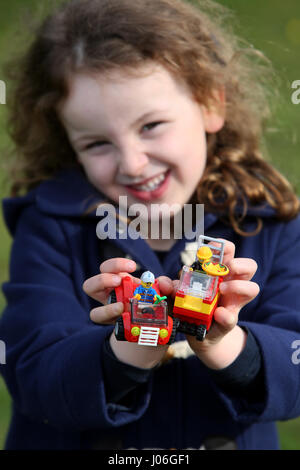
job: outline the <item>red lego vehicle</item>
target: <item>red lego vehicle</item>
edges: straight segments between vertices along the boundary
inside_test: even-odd
[[[197,255],[199,259],[191,266],[195,267],[184,266],[181,275],[179,287],[176,293],[173,311],[174,319],[177,318],[180,322],[178,327],[178,331],[195,336],[199,341],[203,341],[212,324],[214,312],[217,307],[220,294],[219,289],[220,284],[229,271],[227,267],[222,264],[225,242],[222,240],[201,236],[199,240]],[[216,242],[221,246],[208,246],[204,241],[212,241]],[[204,253],[207,253],[205,258]],[[199,262],[200,256],[202,258]],[[199,256],[201,251],[202,255]]]
[[[121,285],[115,288],[111,301],[123,302],[124,306],[124,313],[118,319],[115,325],[115,333],[116,339],[122,341],[135,342],[142,345],[154,346],[170,344],[174,342],[177,330],[178,321],[171,318],[168,314],[168,309],[167,302],[162,300],[157,303],[142,302],[134,297],[134,292],[137,287],[137,285],[129,275],[122,279]],[[156,279],[153,286],[158,295],[160,295],[159,287]]]

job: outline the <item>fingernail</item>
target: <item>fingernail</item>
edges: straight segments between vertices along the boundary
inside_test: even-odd
[[[85,293],[87,289],[87,281],[85,281],[82,285],[82,289]]]
[[[93,321],[95,321],[96,317],[96,314],[94,309],[90,311],[90,319]]]
[[[134,261],[129,261],[127,264],[127,269],[128,271],[132,271],[136,269],[136,265]]]
[[[113,311],[115,315],[120,315],[123,311],[123,305],[121,304],[118,304],[114,305]]]

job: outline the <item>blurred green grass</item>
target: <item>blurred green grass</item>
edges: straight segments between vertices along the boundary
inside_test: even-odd
[[[267,144],[273,163],[282,173],[288,177],[300,194],[299,130],[297,126],[299,122],[300,107],[291,103],[291,85],[294,80],[300,80],[300,64],[298,51],[300,46],[300,0],[286,0],[282,2],[278,0],[253,0],[247,2],[232,0],[218,0],[223,4],[230,7],[236,14],[236,29],[239,34],[268,56],[281,79],[281,92],[282,100],[266,138]],[[1,62],[7,58],[13,49],[13,42],[12,29],[22,16],[21,8],[40,5],[39,0],[11,0],[5,2],[5,13],[0,15],[0,81],[1,79]],[[281,445],[282,449],[300,450],[300,418],[278,424]],[[8,427],[11,401],[2,378],[0,378],[0,449],[3,449],[4,442]],[[4,225],[2,217],[0,217],[0,281],[1,285],[8,277],[8,263],[11,240]],[[4,129],[5,111],[5,106],[0,104],[0,148],[9,142]],[[4,185],[4,173],[0,170],[0,197],[7,196],[7,191]],[[5,303],[2,293],[0,293],[0,312],[3,311]],[[9,84],[7,84],[7,103],[9,100]],[[50,1],[43,0],[44,5]]]

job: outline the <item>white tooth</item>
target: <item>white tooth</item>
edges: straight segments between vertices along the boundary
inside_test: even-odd
[[[145,191],[149,189],[150,188],[146,185],[142,185],[144,186],[140,186],[138,189]]]
[[[148,187],[152,189],[153,188],[157,186],[156,182],[154,181],[152,181],[148,183]]]
[[[153,182],[154,185],[158,185],[162,180],[158,177],[154,179]]]
[[[137,189],[141,191],[150,191],[156,188],[165,178],[165,174],[161,174],[160,176],[156,177],[152,180],[147,183],[148,184],[137,186]]]

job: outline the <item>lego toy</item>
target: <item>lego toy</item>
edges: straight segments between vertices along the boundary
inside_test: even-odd
[[[179,322],[168,315],[168,307],[165,296],[161,297],[158,283],[153,274],[148,271],[141,276],[141,285],[137,287],[133,279],[129,275],[123,278],[120,286],[116,287],[110,300],[124,303],[124,311],[121,317],[117,319],[114,332],[117,340],[122,341],[135,342],[141,345],[152,346],[170,344],[174,342]]]
[[[155,289],[154,290],[152,286],[155,280],[154,275],[149,271],[145,271],[141,277],[141,285],[140,285],[135,289],[134,294],[134,298],[141,301],[142,302],[148,303],[152,303],[157,300],[157,293]]]
[[[194,271],[205,272],[202,266],[204,262],[208,262],[212,259],[213,254],[211,250],[208,246],[201,246],[197,251],[197,258],[195,262],[191,265],[191,267]]]
[[[213,315],[218,304],[220,294],[219,287],[224,278],[229,272],[228,266],[222,265],[225,241],[209,237],[200,236],[198,241],[197,260],[190,266],[184,266],[181,274],[179,287],[176,293],[173,311],[174,319],[179,319],[178,331],[195,336],[199,341],[203,341],[212,324],[213,319]],[[208,246],[206,242],[215,242],[215,244]]]

